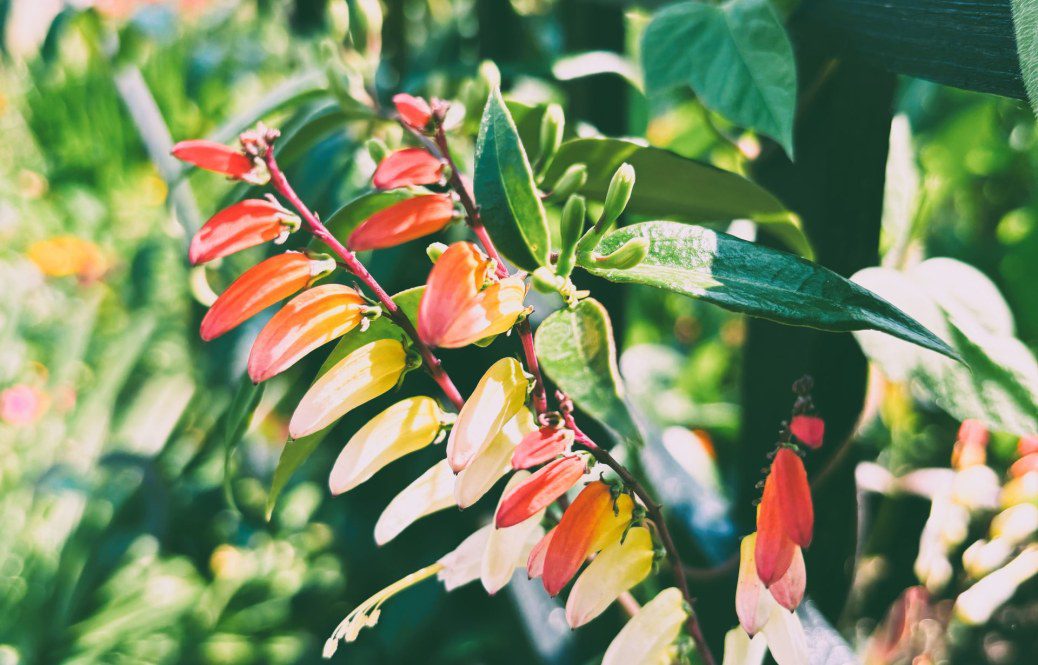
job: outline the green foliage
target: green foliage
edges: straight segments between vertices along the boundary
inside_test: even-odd
[[[728,0],[721,4],[710,4],[696,0],[672,5],[655,14],[643,37],[642,46],[646,85],[650,93],[688,84],[705,105],[738,125],[757,130],[777,140],[792,158],[793,152],[793,125],[796,103],[796,66],[791,43],[768,0]]]

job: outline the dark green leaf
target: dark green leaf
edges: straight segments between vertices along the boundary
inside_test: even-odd
[[[236,507],[231,484],[233,473],[233,457],[240,442],[248,429],[252,415],[260,402],[266,383],[253,384],[248,375],[244,376],[226,413],[224,425],[224,491],[230,506]]]
[[[608,313],[600,303],[590,298],[581,301],[572,309],[559,310],[548,316],[538,327],[535,337],[536,354],[548,376],[582,409],[605,426],[622,442],[637,445],[641,443],[642,436],[624,401],[622,382],[616,364],[616,349]]]
[[[645,222],[616,230],[604,238],[596,251],[606,255],[632,238],[643,237],[649,241],[649,253],[642,263],[631,269],[600,269],[590,256],[578,257],[579,264],[590,272],[615,282],[644,284],[666,289],[704,300],[731,310],[783,323],[836,331],[874,329],[953,357],[955,353],[947,344],[905,313],[869,291],[823,267],[791,254],[752,243],[701,227],[669,222]]]
[[[314,110],[301,119],[295,127],[285,133],[276,145],[276,156],[280,165],[288,165],[293,163],[301,157],[315,145],[334,131],[345,129],[347,122],[351,116],[344,112],[337,103],[329,103]]]
[[[621,164],[628,162],[635,168],[636,182],[627,210],[629,214],[693,223],[739,219],[753,219],[793,251],[805,256],[811,256],[810,245],[795,219],[775,197],[762,187],[739,175],[662,149],[643,146],[627,140],[602,138],[582,138],[565,142],[555,157],[544,179],[545,187],[550,189],[570,165],[585,163],[588,168],[588,182],[579,192],[592,200],[603,201],[612,175]]]
[[[286,442],[275,469],[266,503],[266,520],[270,520],[278,498],[293,474],[312,454],[331,428],[331,426],[325,429],[297,440],[290,440]]]
[[[642,52],[647,90],[651,93],[684,84],[689,85],[704,104],[738,125],[756,130],[777,140],[791,157],[793,153],[793,124],[796,100],[796,69],[791,43],[768,0],[731,0],[718,5],[695,1],[672,5],[657,13],[645,31],[642,43]]]
[[[550,250],[550,237],[544,209],[534,183],[530,164],[518,135],[517,130],[499,91],[495,89],[488,99],[480,127],[475,160],[474,193],[479,206],[481,218],[502,254],[521,269],[531,271],[547,264]]]

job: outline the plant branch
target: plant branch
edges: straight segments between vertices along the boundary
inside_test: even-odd
[[[443,368],[442,363],[422,340],[409,319],[354,254],[329,232],[327,228],[298,196],[277,164],[273,152],[273,140],[268,140],[263,157],[270,175],[272,185],[301,215],[313,236],[325,243],[338,257],[342,265],[360,280],[376,297],[389,316],[408,336],[421,355],[426,369],[453,405],[460,410],[465,400]],[[276,138],[272,133],[271,139]]]

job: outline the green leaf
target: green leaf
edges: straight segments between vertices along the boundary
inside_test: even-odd
[[[1038,115],[1038,4],[1031,0],[1011,0],[1011,4],[1014,28],[1021,73],[1028,98],[1034,112]]]
[[[224,426],[224,471],[223,488],[229,504],[236,509],[236,504],[231,483],[234,474],[233,465],[233,457],[240,442],[248,429],[253,414],[260,402],[266,383],[254,384],[246,374],[242,379],[233,399],[226,412]]]
[[[477,142],[475,163],[474,192],[480,207],[481,219],[503,255],[521,269],[531,271],[549,263],[550,237],[544,209],[534,182],[530,164],[518,135],[516,127],[499,92],[496,88],[491,93],[484,111]]]
[[[766,231],[779,239],[791,250],[808,257],[812,255],[810,246],[795,217],[768,191],[740,175],[658,148],[643,146],[627,140],[603,138],[581,138],[565,142],[560,148],[544,178],[545,187],[550,190],[570,165],[582,163],[588,166],[588,181],[579,193],[593,200],[603,202],[612,175],[622,163],[629,163],[635,168],[636,182],[627,210],[629,214],[693,223],[753,219]]]
[[[642,55],[647,89],[652,93],[687,83],[705,105],[738,125],[756,130],[777,140],[792,158],[793,152],[793,129],[796,100],[796,69],[792,46],[784,29],[768,0],[731,0],[718,5],[701,2],[686,2],[669,6],[654,15],[643,36]]]
[[[1000,295],[985,277],[949,259],[930,259],[906,273],[886,268],[871,268],[858,272],[852,279],[881,294],[946,338],[962,357],[964,366],[937,355],[873,333],[860,332],[855,334],[866,354],[891,380],[912,383],[918,391],[956,419],[978,418],[996,430],[1022,435],[1038,431],[1038,362],[1025,345],[1011,335],[1012,324]],[[972,284],[973,292],[960,291],[965,284]]]
[[[544,371],[579,407],[606,427],[622,442],[640,446],[642,436],[625,403],[622,382],[616,365],[616,352],[611,323],[606,310],[599,302],[589,298],[581,301],[572,309],[558,310],[547,317],[537,329],[535,337],[535,351]]]
[[[731,310],[783,323],[835,331],[874,329],[955,358],[955,353],[947,344],[905,313],[869,291],[825,268],[796,256],[701,227],[669,222],[645,222],[616,230],[604,238],[595,252],[607,255],[634,237],[641,237],[649,240],[649,252],[644,261],[631,269],[601,269],[591,256],[578,257],[578,264],[590,272],[614,282],[645,284],[695,297]]]
[[[352,231],[364,221],[373,215],[382,210],[403,201],[428,192],[420,188],[403,188],[384,191],[375,191],[364,194],[345,204],[329,216],[325,221],[325,225],[335,237],[345,242]]]
[[[240,133],[251,127],[260,120],[280,110],[298,105],[313,98],[327,95],[327,79],[322,71],[312,71],[290,78],[267,94],[254,105],[230,119],[209,135],[208,139],[222,143],[232,143]]]
[[[289,165],[294,163],[318,143],[336,130],[344,130],[351,117],[348,113],[344,112],[337,103],[328,103],[308,113],[297,122],[295,126],[285,132],[276,145],[275,155],[280,165]]]
[[[286,442],[275,469],[266,503],[266,520],[270,520],[278,498],[293,474],[312,454],[331,429],[330,425],[328,428],[299,439]]]

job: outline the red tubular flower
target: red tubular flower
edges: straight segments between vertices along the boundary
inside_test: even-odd
[[[393,102],[402,120],[411,127],[418,130],[422,130],[426,128],[432,116],[432,111],[430,105],[422,98],[403,93],[393,96]]]
[[[442,161],[424,149],[418,148],[408,148],[392,152],[380,162],[373,176],[373,185],[379,189],[390,189],[436,183],[442,178],[444,165]]]
[[[334,268],[334,261],[312,259],[305,254],[298,252],[287,252],[267,259],[245,272],[218,297],[203,319],[200,331],[203,340],[208,341],[224,334],[266,308],[288,297],[307,286],[313,279]]]
[[[766,587],[778,581],[790,566],[794,555],[796,546],[786,533],[776,495],[776,485],[770,474],[766,481],[757,517],[757,536],[755,546],[755,560],[758,576]]]
[[[545,426],[526,435],[516,447],[511,460],[511,464],[514,469],[524,469],[539,465],[565,453],[573,442],[574,436],[573,431],[563,428],[557,428],[553,426]]]
[[[223,174],[235,179],[241,179],[250,174],[254,167],[253,161],[240,152],[223,144],[206,140],[189,140],[177,143],[172,149],[172,154],[175,158],[195,165],[203,169]]]
[[[459,348],[488,337],[505,332],[513,326],[523,310],[524,284],[517,276],[496,281],[491,268],[493,263],[470,242],[459,242],[451,245],[437,260],[430,274],[420,302],[418,316],[418,332],[422,340],[432,346],[447,348]]]
[[[287,369],[304,356],[318,347],[347,333],[360,323],[366,303],[364,299],[355,289],[339,284],[328,284],[309,289],[292,300],[275,315],[261,331],[252,347],[248,363],[248,373],[255,384],[268,379]]]
[[[349,247],[356,251],[379,249],[395,246],[439,231],[453,219],[454,213],[453,199],[447,194],[429,194],[406,199],[374,214],[358,226],[349,236]]]
[[[505,528],[521,523],[552,503],[577,483],[584,473],[586,466],[584,460],[579,455],[571,455],[554,461],[540,469],[510,491],[502,500],[496,515],[495,522],[497,528]]]
[[[823,443],[825,424],[823,419],[814,416],[802,415],[794,416],[790,424],[790,430],[797,439],[806,446],[812,449],[818,449]]]
[[[546,550],[543,568],[543,586],[551,596],[557,595],[574,576],[597,542],[601,545],[603,528],[610,530],[613,525],[606,517],[613,517],[613,501],[609,486],[597,480],[587,485],[565,511]]]
[[[193,238],[189,250],[189,259],[193,265],[208,262],[281,237],[299,227],[300,219],[274,201],[263,199],[247,199],[226,208],[209,219]]]
[[[757,524],[758,532],[755,549],[756,564],[759,577],[769,587],[780,579],[787,571],[794,557],[796,546],[805,547],[809,545],[813,534],[813,506],[806,474],[802,461],[794,451],[788,448],[780,448],[776,454],[766,481],[759,509]]]
[[[801,548],[797,547],[794,551],[792,561],[783,576],[769,587],[769,591],[774,599],[783,607],[792,612],[798,607],[803,598],[806,586],[806,568]]]

